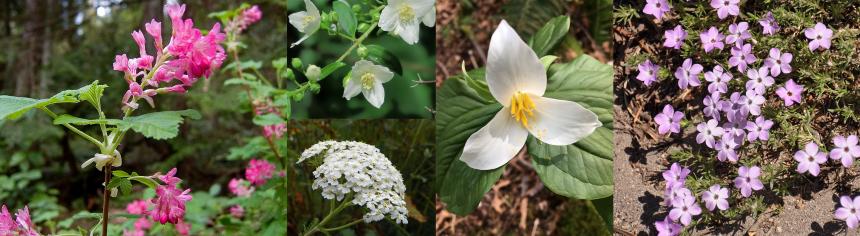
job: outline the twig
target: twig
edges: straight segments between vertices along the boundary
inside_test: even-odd
[[[109,216],[109,207],[110,195],[108,187],[111,177],[111,164],[109,163],[104,166],[104,183],[103,202],[102,231],[102,235],[105,236],[107,235],[108,222]]]

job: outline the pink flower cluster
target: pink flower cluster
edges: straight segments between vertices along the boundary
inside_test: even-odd
[[[240,14],[231,21],[230,21],[225,30],[231,32],[239,33],[245,30],[249,26],[254,23],[258,22],[262,17],[262,13],[257,5],[252,6],[243,10]]]
[[[173,4],[165,6],[171,19],[173,32],[167,47],[163,46],[161,30],[161,22],[154,20],[145,24],[145,31],[154,39],[155,55],[148,55],[146,48],[146,39],[141,31],[133,31],[132,36],[139,48],[139,57],[129,59],[126,54],[117,55],[112,69],[124,72],[126,81],[130,86],[123,98],[123,104],[130,109],[136,109],[139,105],[135,102],[139,97],[145,100],[154,107],[153,96],[164,93],[183,93],[201,77],[209,77],[214,69],[218,68],[226,57],[224,50],[219,44],[226,38],[224,34],[220,32],[220,25],[216,23],[204,37],[199,29],[194,28],[192,19],[182,19],[186,6]],[[172,85],[164,85],[175,81]]]
[[[252,159],[249,163],[247,168],[245,171],[245,176],[248,181],[255,185],[259,186],[265,184],[267,180],[271,178],[275,169],[274,165],[265,160],[259,159]]]
[[[156,187],[156,198],[152,200],[154,207],[150,214],[153,220],[162,224],[169,222],[174,224],[178,224],[184,216],[185,212],[185,204],[193,198],[189,195],[190,189],[183,190],[178,187],[178,183],[182,180],[174,176],[176,172],[176,168],[172,168],[166,175],[156,174],[156,175],[164,184]]]
[[[228,187],[231,192],[237,196],[242,197],[247,197],[251,195],[251,193],[253,193],[255,189],[247,180],[236,178],[234,178],[229,181]]]
[[[34,224],[32,223],[28,207],[26,205],[23,209],[19,209],[14,220],[13,219],[5,204],[4,204],[0,210],[0,235],[5,236],[20,235],[31,236],[35,236],[40,235]]]
[[[271,137],[281,138],[287,130],[287,127],[285,123],[270,125],[263,126],[263,135],[267,138],[273,138]],[[273,114],[280,114],[280,111],[276,107],[269,105],[264,105],[262,106],[258,106],[254,109],[257,115]]]

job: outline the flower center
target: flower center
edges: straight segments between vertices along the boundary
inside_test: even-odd
[[[535,109],[535,105],[531,99],[528,94],[521,92],[516,92],[511,100],[511,115],[525,127],[528,128],[528,118],[534,116],[533,111]]]
[[[407,4],[403,4],[399,9],[399,17],[401,22],[407,23],[412,22],[415,18],[415,14],[414,9]]]
[[[746,177],[746,181],[747,183],[751,182],[751,178],[750,177]]]
[[[730,5],[729,1],[724,1],[724,6],[729,6]]]
[[[809,162],[813,162],[814,160],[813,156],[809,156],[808,158]]]
[[[306,15],[302,20],[302,24],[306,27],[313,21],[315,20],[315,17],[310,15]]]
[[[849,147],[844,147],[844,152],[847,153],[849,152]]]
[[[371,90],[373,87],[375,80],[375,76],[373,73],[367,72],[360,77],[361,81],[361,85],[364,90]]]

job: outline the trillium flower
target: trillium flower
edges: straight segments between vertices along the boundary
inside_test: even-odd
[[[691,223],[692,217],[701,214],[702,210],[696,202],[695,196],[687,196],[673,202],[673,209],[669,213],[669,217],[675,220],[680,221],[680,223],[684,225],[688,225]]]
[[[95,163],[95,166],[100,172],[105,165],[109,164],[114,167],[118,167],[122,165],[122,158],[118,150],[114,150],[114,156],[97,153],[91,158],[84,162],[81,166],[82,169],[88,166],[92,163]]]
[[[717,184],[712,186],[706,191],[702,195],[702,199],[705,203],[706,207],[709,211],[713,211],[716,207],[721,210],[726,210],[730,207],[727,199],[729,195],[728,189],[721,186]]]
[[[639,74],[637,75],[636,79],[642,81],[646,86],[650,86],[653,82],[657,80],[657,74],[659,70],[659,66],[656,65],[649,60],[651,59],[646,59],[646,61],[638,65]]]
[[[321,20],[320,14],[318,10],[314,4],[309,0],[304,0],[307,11],[302,11],[294,13],[289,15],[289,20],[292,25],[300,32],[306,34],[296,42],[290,45],[291,48],[299,44],[305,40],[319,29]]]
[[[796,103],[800,104],[801,100],[801,95],[804,90],[804,87],[794,82],[792,78],[786,82],[785,86],[781,87],[776,90],[777,95],[784,100],[784,106],[789,107]]]
[[[823,49],[829,49],[831,45],[831,39],[833,35],[833,31],[825,26],[823,23],[819,22],[812,28],[808,28],[804,30],[804,34],[807,38],[811,40],[808,45],[809,48],[812,52],[820,48]]]
[[[435,0],[389,0],[387,5],[382,9],[378,26],[383,30],[399,36],[408,44],[414,44],[418,42],[419,38],[419,29],[422,22],[429,27],[433,27],[435,23]]]
[[[700,81],[698,76],[704,68],[699,64],[693,64],[692,59],[688,58],[684,60],[684,61],[681,67],[677,68],[674,75],[678,80],[678,84],[679,88],[683,89],[687,89],[687,87],[696,87],[700,85]]]
[[[683,118],[684,114],[678,111],[675,111],[673,107],[667,104],[663,107],[663,112],[657,115],[654,119],[658,126],[658,134],[675,133],[680,133],[680,122]]]
[[[760,24],[763,28],[763,34],[770,35],[772,35],[776,33],[780,28],[780,27],[777,22],[773,16],[772,12],[769,11],[759,22]]]
[[[674,222],[667,216],[664,220],[656,222],[655,224],[655,228],[656,228],[658,232],[657,236],[673,236],[680,235],[681,230],[683,225],[677,224]]]
[[[372,105],[377,108],[380,108],[384,101],[384,96],[385,96],[383,84],[391,80],[394,74],[387,68],[380,65],[376,65],[369,61],[365,60],[361,60],[356,62],[352,69],[350,78],[344,90],[343,97],[349,100],[360,93],[364,95],[365,99]]]
[[[804,150],[797,151],[794,155],[794,159],[798,162],[797,173],[803,173],[808,172],[814,176],[818,175],[820,171],[820,164],[824,164],[827,160],[827,157],[825,153],[819,151],[819,147],[813,142],[808,142],[805,146]]]
[[[535,53],[503,19],[492,36],[487,56],[486,77],[489,90],[493,97],[504,106],[487,124],[469,137],[465,144],[460,160],[475,169],[486,170],[498,168],[514,157],[524,145],[529,133],[544,143],[552,145],[568,145],[588,136],[602,125],[597,115],[575,102],[543,97],[547,83],[546,71]]]
[[[705,52],[709,52],[716,48],[722,50],[724,47],[724,35],[721,34],[717,28],[712,26],[707,31],[700,33],[700,38]]]
[[[793,55],[790,53],[781,53],[780,49],[776,48],[771,48],[769,52],[769,58],[766,59],[764,63],[765,67],[770,68],[770,74],[773,76],[777,76],[781,74],[787,74],[791,72],[793,68],[789,65],[793,59]]]
[[[829,155],[831,159],[836,160],[840,160],[844,167],[848,168],[852,165],[855,158],[860,157],[860,146],[858,146],[858,137],[854,135],[850,135],[846,137],[840,135],[833,138],[833,141],[835,148],[830,151]]]
[[[664,34],[665,41],[664,42],[664,47],[678,49],[682,46],[685,39],[686,39],[687,33],[681,25],[677,25],[674,29],[665,31]]]
[[[752,193],[753,190],[760,190],[764,187],[762,183],[759,179],[759,177],[761,174],[761,169],[757,166],[748,167],[746,166],[741,166],[738,171],[740,175],[734,179],[735,187],[739,189],[743,197],[749,197]]]
[[[852,229],[857,227],[860,220],[860,196],[853,198],[846,196],[840,196],[840,202],[841,206],[835,211],[834,216],[837,219],[845,221],[847,226]]]

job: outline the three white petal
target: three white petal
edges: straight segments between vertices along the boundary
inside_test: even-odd
[[[349,100],[360,93],[362,93],[369,103],[375,107],[380,108],[384,101],[385,94],[383,84],[391,80],[394,74],[387,68],[380,65],[376,65],[369,61],[365,60],[360,60],[353,66],[349,80],[344,90],[343,97]]]
[[[290,45],[291,48],[299,44],[305,40],[319,29],[321,20],[321,17],[319,12],[315,5],[309,0],[304,0],[306,7],[307,11],[302,11],[294,13],[289,15],[289,22],[300,32],[306,34],[300,39],[296,42]]]
[[[407,43],[411,45],[418,42],[420,25],[422,22],[427,26],[432,28],[435,24],[435,0],[389,0],[387,5],[383,8],[380,16],[380,20],[378,26],[383,30],[399,36]]]
[[[466,142],[460,159],[472,168],[482,170],[495,169],[505,164],[521,150],[530,132],[542,142],[553,145],[568,145],[588,136],[602,125],[595,114],[575,102],[543,97],[547,84],[546,71],[535,53],[504,20],[503,20],[491,37],[486,70],[486,80],[492,96],[504,106],[487,125],[472,134]],[[533,113],[519,113],[527,118],[528,122],[518,120],[513,114],[523,107],[520,102],[519,109],[511,105],[513,100],[521,102],[522,97],[517,99],[518,94],[525,94],[527,100],[533,101]]]

